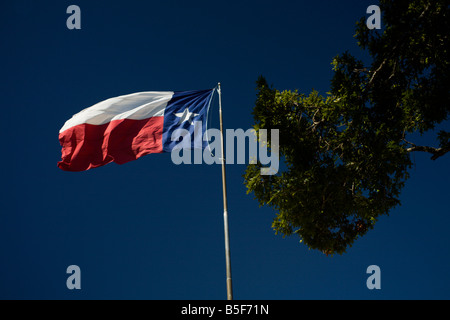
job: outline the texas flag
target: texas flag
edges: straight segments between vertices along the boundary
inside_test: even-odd
[[[58,167],[66,171],[83,171],[113,162],[121,164],[134,160],[151,153],[171,152],[178,142],[172,140],[172,133],[178,129],[185,129],[193,136],[202,136],[206,129],[208,113],[214,89],[207,90],[174,92],[170,91],[158,92],[153,91],[130,94],[107,99],[81,111],[66,122],[59,132],[59,140],[62,147],[62,160],[58,163]],[[200,147],[204,149],[207,145],[207,141],[200,140]],[[192,141],[192,148],[199,147],[198,142]],[[200,122],[202,127],[197,128]]]

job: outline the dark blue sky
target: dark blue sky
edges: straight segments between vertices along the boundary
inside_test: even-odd
[[[169,154],[153,154],[121,166],[113,164],[81,173],[63,172],[55,166],[62,156],[57,134],[65,121],[80,110],[110,97],[142,91],[207,89],[222,83],[225,128],[250,128],[253,123],[251,113],[255,99],[255,82],[260,73],[278,89],[297,89],[307,94],[314,88],[324,93],[329,90],[332,57],[346,50],[364,58],[353,38],[355,23],[375,1],[146,1],[47,1],[16,0],[2,3],[0,12],[2,136],[0,234],[0,299],[226,299],[221,170],[219,165],[173,165]],[[246,165],[227,165],[228,198],[234,298],[242,299],[448,299],[450,282],[448,182],[450,176],[449,155],[433,162],[426,154],[416,153],[411,175],[401,195],[402,205],[380,219],[376,226],[343,255],[328,257],[299,243],[297,238],[276,236],[270,226],[275,213],[267,208],[260,208],[251,195],[246,195],[242,177]],[[66,9],[71,3],[81,7],[81,30],[68,30]],[[66,268],[74,264],[81,268],[81,290],[68,291]],[[377,264],[381,269],[381,290],[368,290],[366,268]],[[218,126],[217,103],[211,107],[215,114],[212,126]],[[433,138],[421,137],[423,143],[436,144]]]

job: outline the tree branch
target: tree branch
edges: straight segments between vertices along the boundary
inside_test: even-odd
[[[385,58],[377,69],[377,70],[374,71],[371,77],[371,78],[368,83],[367,87],[370,88],[372,85],[374,79],[377,73],[380,71],[387,61],[388,58]]]
[[[417,151],[422,152],[426,152],[432,154],[431,160],[435,160],[444,155],[448,152],[450,151],[450,145],[449,147],[445,147],[437,148],[426,146],[418,146],[414,144],[403,139],[406,142],[412,146],[406,149],[407,152],[415,152]]]

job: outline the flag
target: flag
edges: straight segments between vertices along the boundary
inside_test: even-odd
[[[214,89],[207,90],[187,91],[142,92],[125,95],[107,99],[79,112],[66,122],[59,132],[59,139],[62,149],[62,160],[58,163],[58,167],[66,171],[84,171],[114,162],[121,164],[134,160],[151,153],[171,152],[178,142],[172,140],[172,133],[178,129],[185,129],[194,137],[194,130],[201,124],[201,135],[196,132],[196,136],[201,136],[205,133],[209,109]],[[208,142],[201,140],[200,147],[205,148]]]

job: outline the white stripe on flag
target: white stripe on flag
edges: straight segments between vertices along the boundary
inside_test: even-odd
[[[160,92],[140,92],[116,97],[105,100],[83,110],[76,114],[66,122],[59,132],[61,133],[66,130],[77,125],[84,124],[101,125],[109,122],[113,120],[127,119],[140,120],[158,116],[164,116],[164,111],[168,103],[171,99],[174,93],[173,91],[164,91]]]

